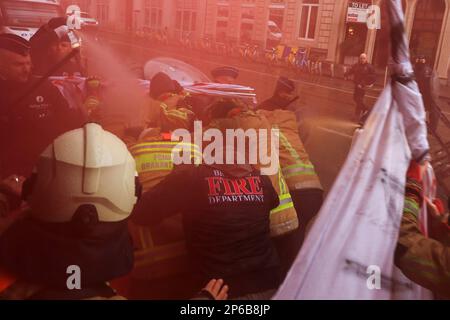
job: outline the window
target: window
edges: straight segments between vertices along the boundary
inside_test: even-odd
[[[225,42],[226,40],[227,34],[228,22],[226,21],[217,21],[216,26],[216,38],[218,42]]]
[[[156,27],[157,17],[157,11],[154,7],[151,11],[151,27]]]
[[[241,16],[240,39],[241,44],[249,44],[252,42],[254,34],[255,15],[256,9],[255,5],[252,2],[254,1],[247,0],[242,4],[241,11]]]
[[[304,0],[301,9],[300,25],[299,36],[301,39],[314,40],[315,36],[318,19],[319,5],[319,0]]]
[[[186,10],[182,10],[184,11],[177,11],[176,20],[176,28],[177,30],[181,30],[185,32],[191,32],[196,30],[197,18],[197,13],[194,11]]]
[[[269,14],[269,21],[273,21],[273,25],[276,25],[280,30],[283,28],[284,20],[284,9],[270,9]]]
[[[155,28],[158,29],[162,27],[162,4],[158,1],[153,0],[153,1],[146,0],[145,2],[144,19],[144,24],[147,26],[151,26],[151,28]]]
[[[223,6],[218,6],[218,9],[217,16],[223,18],[228,18],[229,16],[229,7],[227,6],[225,6],[221,5]]]
[[[255,19],[255,7],[253,6],[249,7],[242,7],[242,19],[246,19],[253,20]]]
[[[195,31],[196,29],[196,12],[192,12],[191,15],[191,31]]]
[[[144,23],[147,27],[150,23],[150,11],[147,7],[144,12]]]
[[[179,29],[177,30],[181,29],[182,17],[182,13],[181,11],[177,11],[176,16],[176,29]]]

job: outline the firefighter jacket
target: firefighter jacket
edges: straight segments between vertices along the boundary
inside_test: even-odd
[[[146,113],[146,123],[147,127],[159,127],[164,132],[170,132],[179,129],[184,129],[191,130],[193,126],[193,122],[195,118],[195,114],[187,107],[180,107],[177,103],[180,101],[169,98],[163,101],[151,99]]]
[[[134,241],[135,251],[135,267],[133,271],[133,277],[139,279],[150,279],[166,277],[182,273],[187,270],[187,253],[182,225],[181,214],[177,214],[157,225],[149,227],[139,226],[130,221],[130,230]],[[170,133],[162,134],[159,129],[148,130],[136,143],[129,145],[129,149],[135,160],[140,182],[144,192],[150,191],[172,172],[174,166],[173,161],[174,153],[188,152],[190,158],[196,161],[201,161],[201,154],[199,148],[193,144],[171,141]]]
[[[276,174],[269,176],[276,191],[279,197],[280,205],[271,211],[271,235],[275,237],[283,235],[293,231],[297,229],[299,225],[298,216],[284,176],[279,168]],[[259,139],[258,143],[258,147],[267,150],[271,154],[272,142],[270,138],[271,125],[263,114],[248,110],[240,112],[235,112],[234,116],[213,120],[208,127],[218,129],[223,132],[229,129],[241,129],[245,131],[252,129],[256,130],[263,129],[267,131],[267,140]],[[262,159],[258,159],[257,168],[261,168],[265,166],[259,162]]]
[[[259,171],[248,165],[187,166],[183,165],[176,167],[170,175],[157,186],[145,194],[137,205],[131,219],[141,225],[156,225],[164,219],[178,212],[182,213],[186,242],[191,264],[206,282],[213,278],[222,278],[233,290],[233,295],[238,296],[277,288],[279,284],[279,263],[270,236],[270,211],[279,205],[279,199],[268,176],[261,176]]]
[[[311,189],[318,189],[323,190],[320,180],[300,138],[295,114],[291,111],[279,109],[272,110],[274,111],[262,110],[257,111],[265,116],[271,124],[274,129],[279,129],[280,139],[279,151],[280,163],[283,175],[291,192],[298,190]]]
[[[420,230],[419,225],[418,218],[420,210],[419,198],[407,192],[405,200],[404,214],[402,219],[398,244],[395,256],[395,263],[409,279],[426,288],[432,291],[438,296],[446,299],[450,299],[450,230],[449,226],[431,216],[428,218],[432,221],[429,226],[430,234],[429,238],[425,237]]]

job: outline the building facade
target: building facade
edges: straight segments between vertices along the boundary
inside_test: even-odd
[[[103,27],[119,30],[166,29],[170,36],[176,39],[188,34],[191,38],[198,39],[207,37],[219,42],[239,44],[247,43],[256,44],[262,47],[272,47],[278,44],[309,49],[324,60],[340,64],[353,64],[361,52],[366,52],[373,63],[379,68],[385,68],[389,54],[389,34],[386,11],[382,0],[79,0],[81,7],[97,18]],[[406,30],[410,39],[412,55],[422,54],[426,55],[442,79],[448,78],[450,63],[450,0],[403,0],[406,19]],[[372,5],[380,5],[381,28],[377,30],[367,28],[367,8]],[[360,14],[365,11],[365,16]]]

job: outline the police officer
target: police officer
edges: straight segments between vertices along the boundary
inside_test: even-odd
[[[51,74],[54,76],[68,76],[77,75],[82,76],[86,73],[81,61],[81,56],[79,51],[73,52],[73,45],[72,41],[79,41],[74,31],[69,29],[67,25],[67,18],[62,17],[52,19],[38,30],[34,36],[30,40],[31,52],[34,68],[34,74],[41,76],[45,75],[57,64],[67,58],[73,53],[73,56],[69,59],[58,69]]]
[[[84,118],[79,111],[70,109],[66,101],[60,93],[50,82],[44,82],[36,87],[37,78],[33,77],[29,43],[19,36],[5,34],[0,36],[0,146],[1,150],[0,157],[0,178],[3,179],[13,174],[28,177],[39,155],[50,142],[61,134],[69,130],[80,127],[84,124]]]

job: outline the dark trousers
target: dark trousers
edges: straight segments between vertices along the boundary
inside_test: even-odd
[[[355,86],[354,95],[354,100],[356,104],[355,116],[359,118],[362,114],[364,112],[368,110],[364,102],[364,98],[366,93],[365,89],[360,88],[357,86]]]
[[[290,191],[298,217],[299,221],[299,228],[296,230],[286,235],[274,239],[275,246],[279,255],[281,266],[282,280],[285,278],[300,250],[303,243],[308,225],[317,214],[322,206],[323,200],[323,191],[318,189],[309,189],[305,190]]]

